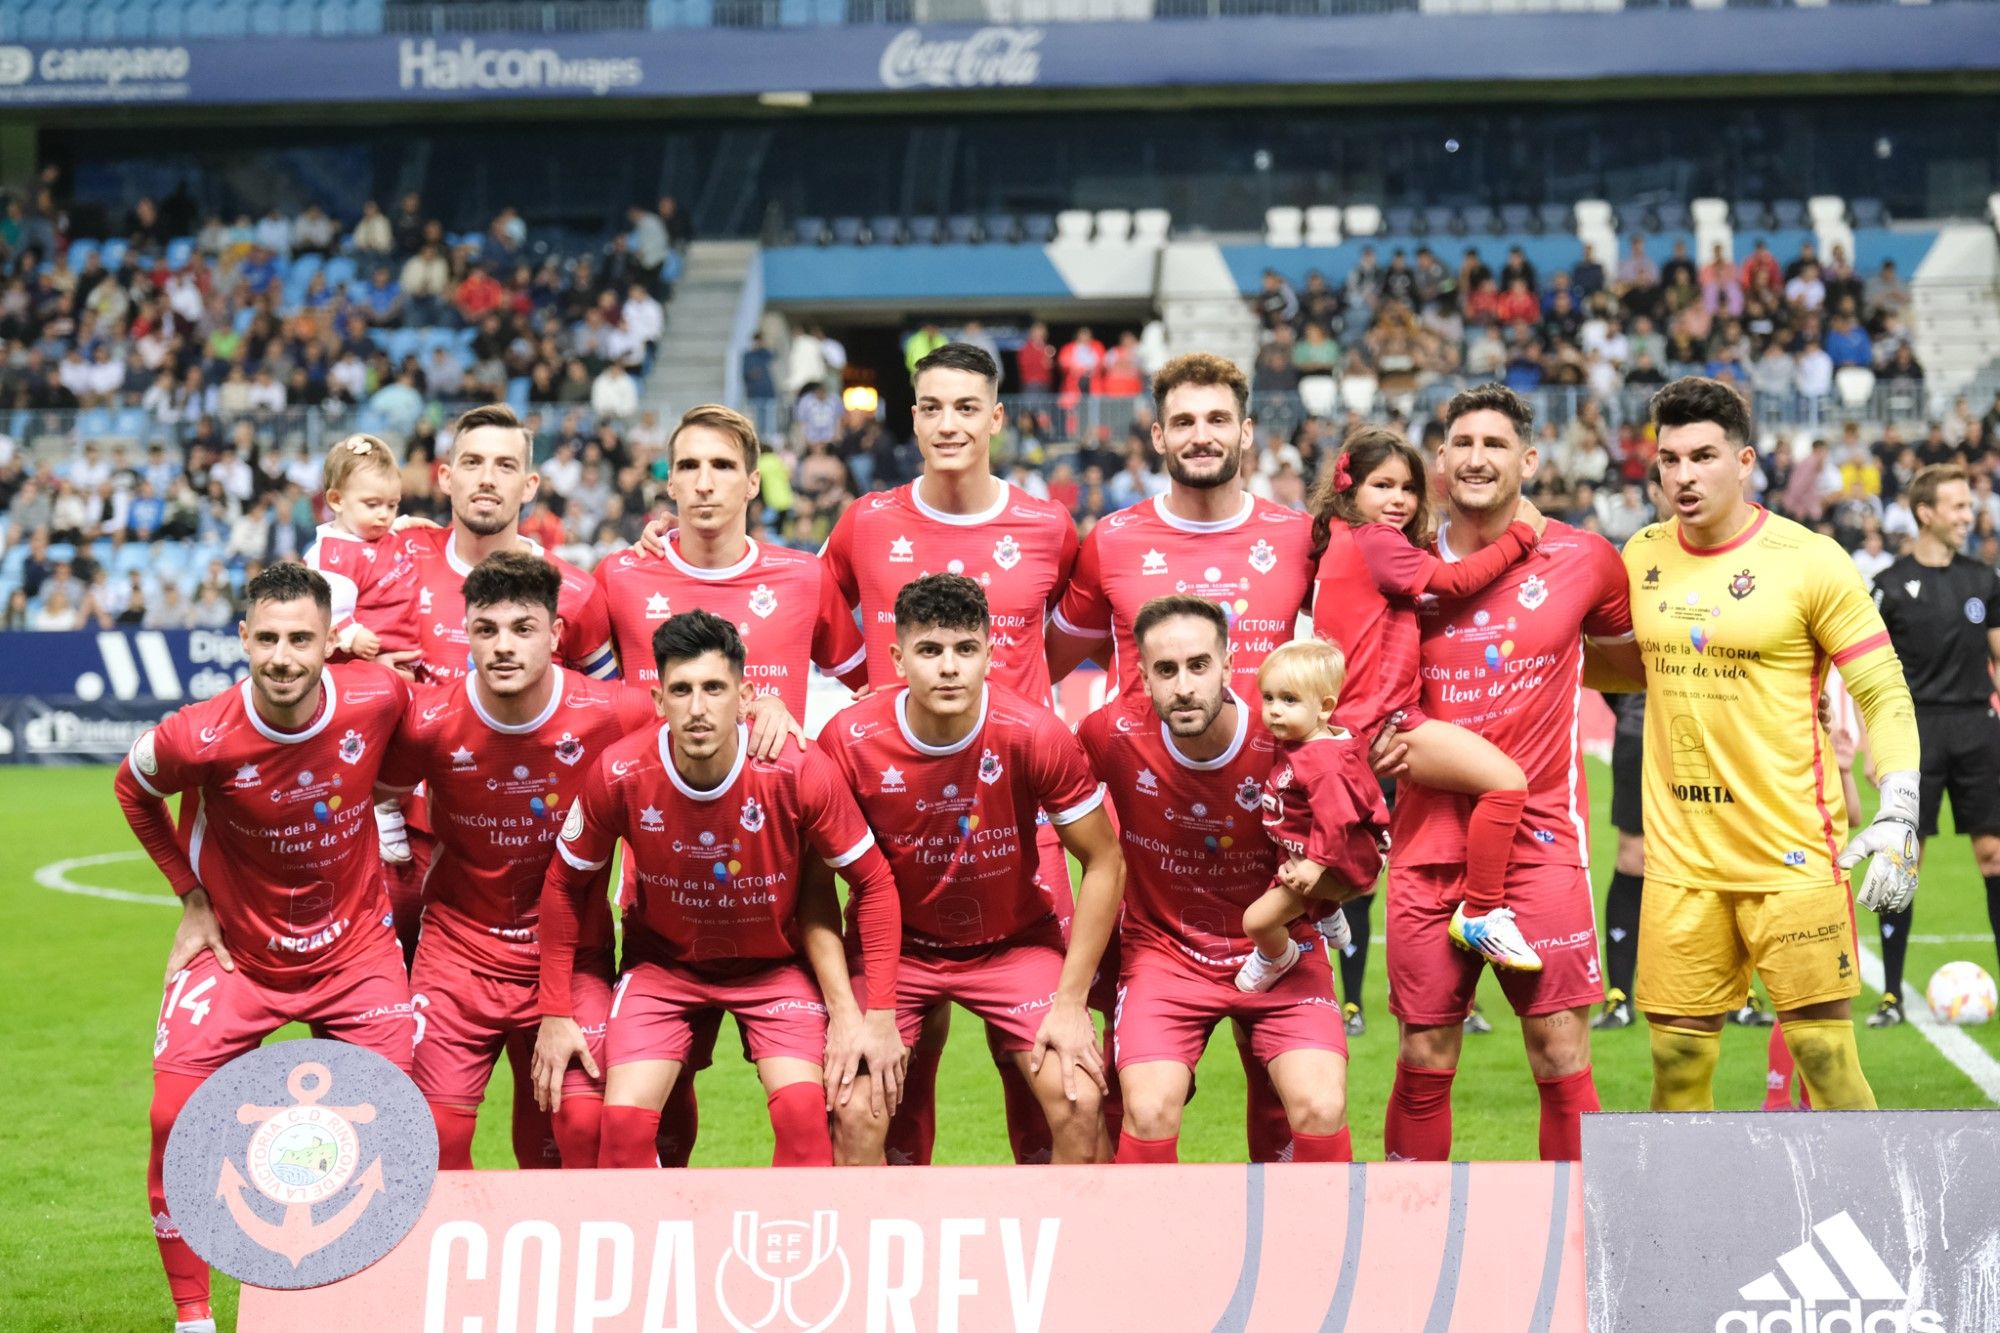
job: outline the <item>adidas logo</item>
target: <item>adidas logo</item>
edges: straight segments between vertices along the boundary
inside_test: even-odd
[[[1778,1256],[1777,1267],[1739,1288],[1739,1297],[1760,1307],[1727,1311],[1716,1319],[1713,1333],[1952,1333],[1936,1309],[1910,1309],[1913,1300],[1845,1210],[1813,1225],[1814,1240]]]

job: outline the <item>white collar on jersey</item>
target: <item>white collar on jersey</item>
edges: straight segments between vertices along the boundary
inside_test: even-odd
[[[1001,516],[1011,499],[1011,485],[1003,478],[994,478],[999,484],[999,493],[995,502],[984,511],[971,514],[951,513],[936,509],[924,501],[921,494],[922,476],[910,482],[910,495],[913,506],[926,517],[942,523],[959,526],[974,526],[995,520]]]
[[[746,573],[759,558],[760,548],[755,539],[746,537],[747,553],[739,562],[723,568],[703,568],[692,565],[678,551],[678,530],[668,533],[662,544],[665,557],[675,568],[694,578],[708,580],[724,580]]]
[[[262,718],[255,705],[252,683],[247,677],[240,686],[244,710],[253,728],[265,739],[282,744],[297,744],[311,739],[320,734],[330,723],[336,710],[337,693],[331,671],[322,669],[321,686],[324,693],[324,706],[317,720],[303,731],[287,732],[272,727]]]
[[[346,540],[360,543],[364,540],[353,534],[337,528],[331,522],[318,525],[315,529],[315,540]]]
[[[982,732],[986,719],[990,695],[987,687],[983,683],[977,722],[965,737],[958,742],[942,747],[930,745],[918,739],[911,729],[907,719],[908,689],[903,690],[898,696],[894,708],[898,727],[905,741],[920,754],[927,756],[945,756],[963,752]]]
[[[707,802],[717,800],[731,789],[742,772],[748,757],[747,725],[739,723],[737,727],[737,754],[731,769],[723,782],[711,790],[704,791],[691,787],[680,775],[673,756],[670,728],[664,725],[658,727],[657,740],[658,751],[669,779],[682,794],[693,800]]]
[[[1162,740],[1171,758],[1180,766],[1191,770],[1208,771],[1224,768],[1238,756],[1247,737],[1250,720],[1249,707],[1232,688],[1227,694],[1237,704],[1237,725],[1235,734],[1226,750],[1213,759],[1200,761],[1189,758],[1181,752],[1164,720],[1160,724]]]
[[[1241,510],[1235,515],[1222,520],[1199,521],[1182,518],[1172,513],[1166,504],[1171,492],[1155,496],[1151,502],[1158,518],[1169,526],[1181,531],[1200,534],[1222,532],[1238,527],[1249,519],[1255,507],[1255,498],[1247,490],[1243,493]]]
[[[449,567],[462,577],[471,574],[473,566],[469,565],[457,554],[455,544],[455,529],[447,526],[444,550]],[[517,533],[517,540],[532,554],[546,558],[546,553],[540,543]]]
[[[516,735],[532,733],[550,721],[562,702],[565,680],[562,667],[552,662],[548,669],[555,679],[549,702],[539,715],[526,723],[510,725],[500,722],[489,713],[481,698],[481,681],[476,671],[468,678],[467,691],[474,712],[489,729],[501,734]]]

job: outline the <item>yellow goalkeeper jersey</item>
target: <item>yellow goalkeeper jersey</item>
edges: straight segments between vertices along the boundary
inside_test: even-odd
[[[1840,883],[1833,861],[1847,836],[1840,774],[1815,713],[1829,663],[1840,666],[1894,649],[1853,560],[1833,541],[1756,506],[1753,519],[1733,540],[1707,549],[1686,544],[1677,519],[1643,528],[1624,548],[1635,634],[1647,671],[1643,803],[1647,880],[1690,888],[1765,892]]]

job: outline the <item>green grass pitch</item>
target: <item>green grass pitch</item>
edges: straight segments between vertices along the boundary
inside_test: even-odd
[[[110,769],[0,769],[0,805],[10,811],[0,849],[0,926],[7,990],[0,1021],[8,1110],[0,1119],[0,1274],[5,1274],[4,1328],[146,1333],[170,1327],[170,1311],[143,1197],[150,1046],[167,945],[177,916],[169,903],[137,903],[52,891],[36,875],[54,862],[113,853],[130,857],[70,870],[69,883],[165,896],[165,883],[140,856],[112,798]],[[1489,980],[1481,1002],[1497,1031],[1467,1040],[1455,1113],[1455,1153],[1475,1160],[1535,1156],[1537,1100],[1508,1007]],[[1919,903],[1908,977],[1920,987],[1937,965],[1961,956],[1995,968],[1980,884],[1963,838],[1935,842]],[[939,1080],[938,1157],[945,1163],[997,1163],[1008,1156],[997,1083],[973,1022],[963,1015]],[[1978,1089],[1910,1027],[1859,1033],[1864,1062],[1883,1105],[1898,1107],[1986,1106]],[[769,1131],[755,1077],[734,1059],[724,1059],[700,1078],[702,1132],[696,1165],[745,1165],[769,1160]],[[1226,1035],[1210,1045],[1181,1142],[1184,1161],[1243,1159],[1241,1073]],[[1383,1108],[1394,1066],[1394,1025],[1385,1008],[1379,953],[1364,997],[1372,1028],[1353,1045],[1348,1095],[1358,1156],[1380,1158]],[[1640,1027],[1597,1036],[1594,1055],[1597,1085],[1608,1109],[1643,1109],[1649,1084],[1646,1037]],[[1754,1108],[1762,1099],[1766,1032],[1726,1030],[1717,1101],[1725,1108]],[[511,1084],[504,1062],[495,1077],[474,1150],[482,1166],[512,1165],[505,1120]],[[1599,796],[1593,830],[1600,893],[1615,842],[1604,819],[1609,774],[1593,760],[1590,777]],[[234,1327],[235,1284],[217,1279],[220,1327]],[[2000,1056],[2000,1023],[1969,1030],[1981,1047]],[[1873,945],[1873,917],[1862,914],[1863,943]],[[737,1049],[726,1032],[718,1051]]]

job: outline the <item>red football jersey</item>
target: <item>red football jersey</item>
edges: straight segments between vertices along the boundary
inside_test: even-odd
[[[1077,735],[1113,802],[1128,873],[1120,944],[1127,952],[1141,947],[1215,980],[1229,982],[1253,946],[1242,931],[1242,912],[1270,886],[1279,857],[1261,822],[1263,795],[1276,755],[1275,744],[1250,705],[1237,698],[1237,729],[1229,748],[1215,759],[1197,763],[1179,753],[1144,693],[1135,691],[1084,718]],[[1293,937],[1309,943],[1313,929],[1302,920],[1291,926]]]
[[[778,760],[767,762],[749,757],[747,730],[739,724],[737,764],[723,784],[706,793],[688,787],[673,764],[669,734],[664,725],[625,737],[594,764],[562,830],[557,851],[574,870],[593,870],[607,863],[617,840],[623,838],[637,870],[635,912],[673,962],[711,972],[749,972],[801,954],[796,912],[802,839],[836,870],[857,861],[874,846],[874,836],[823,754],[787,746]]]
[[[427,679],[444,684],[463,679],[472,672],[462,583],[472,569],[455,553],[452,527],[408,529],[397,535],[416,568],[416,614]],[[521,537],[522,545],[554,566],[562,578],[558,612],[565,625],[558,647],[558,659],[565,665],[598,680],[617,675],[617,661],[602,593],[589,574],[546,552],[538,543]]]
[[[1389,815],[1378,781],[1368,761],[1368,743],[1346,733],[1312,741],[1280,744],[1273,774],[1265,789],[1262,823],[1283,856],[1304,858],[1328,868],[1326,873],[1346,888],[1370,888],[1379,874],[1388,840]]]
[[[1535,550],[1472,597],[1420,605],[1424,713],[1478,732],[1519,763],[1529,782],[1529,796],[1512,855],[1513,864],[1555,863],[1588,868],[1588,798],[1580,737],[1584,637],[1614,640],[1632,635],[1627,579],[1619,553],[1603,538],[1551,520]],[[1397,859],[1408,865],[1462,864],[1470,799],[1405,783],[1400,784],[1392,824]],[[1436,551],[1455,563],[1441,532]]]
[[[622,676],[631,687],[651,687],[659,680],[651,640],[659,625],[676,612],[703,608],[736,624],[746,650],[746,676],[761,694],[777,694],[796,720],[805,718],[810,662],[834,678],[860,672],[865,660],[861,637],[844,595],[813,554],[750,540],[748,553],[736,565],[709,570],[689,564],[679,552],[678,530],[667,535],[662,558],[624,551],[600,561],[593,576],[601,589],[617,644]]]
[[[1034,497],[1001,481],[999,500],[983,513],[963,515],[944,513],[923,502],[920,479],[895,490],[866,496],[846,507],[820,555],[849,603],[860,609],[870,683],[879,691],[894,687],[899,679],[889,653],[895,640],[894,602],[903,585],[922,574],[949,572],[975,577],[985,590],[992,620],[990,680],[1032,700],[1046,700],[1051,694],[1043,635],[1044,618],[1070,579],[1079,552],[1074,520],[1060,505]]]
[[[551,666],[555,682],[549,705],[538,718],[519,726],[499,723],[483,707],[472,677],[416,696],[383,770],[382,783],[399,788],[426,783],[430,826],[438,841],[425,882],[424,930],[445,936],[480,972],[531,982],[538,974],[537,924],[542,885],[562,819],[598,757],[616,741],[655,723],[654,709],[646,696]],[[613,940],[608,900],[600,882],[581,925],[580,948],[589,971],[608,973]]]
[[[139,738],[119,772],[120,799],[135,830],[179,893],[199,885],[207,890],[232,955],[245,974],[265,985],[294,986],[322,977],[372,933],[392,928],[383,886],[370,797],[385,753],[402,720],[411,692],[400,676],[376,663],[350,662],[325,668],[321,712],[305,730],[287,733],[271,727],[254,709],[251,682],[179,710]],[[175,792],[187,792],[197,805],[183,840],[158,801]]]
[[[929,746],[912,735],[907,718],[907,689],[869,696],[841,712],[823,729],[817,742],[861,807],[894,873],[901,900],[905,944],[923,948],[958,948],[1006,940],[1052,917],[1051,901],[1035,880],[1039,860],[1032,833],[1039,809],[1057,826],[1073,822],[1102,806],[1103,792],[1074,736],[1051,710],[990,682],[981,701],[979,722],[965,739],[949,747]]]
[[[338,643],[356,623],[377,635],[382,652],[402,652],[419,647],[415,612],[416,567],[398,533],[390,532],[370,543],[327,524],[321,525],[301,560],[324,576],[333,592],[332,632]]]
[[[1192,522],[1171,514],[1165,494],[1140,502],[1101,520],[1084,540],[1073,579],[1053,615],[1058,628],[1081,637],[1109,637],[1112,656],[1109,687],[1116,694],[1139,684],[1139,661],[1132,628],[1140,608],[1150,599],[1169,594],[1193,594],[1218,603],[1229,619],[1234,671],[1232,687],[1246,699],[1258,699],[1257,670],[1270,651],[1293,638],[1312,577],[1311,520],[1304,514],[1245,493],[1238,516],[1214,523]]]

